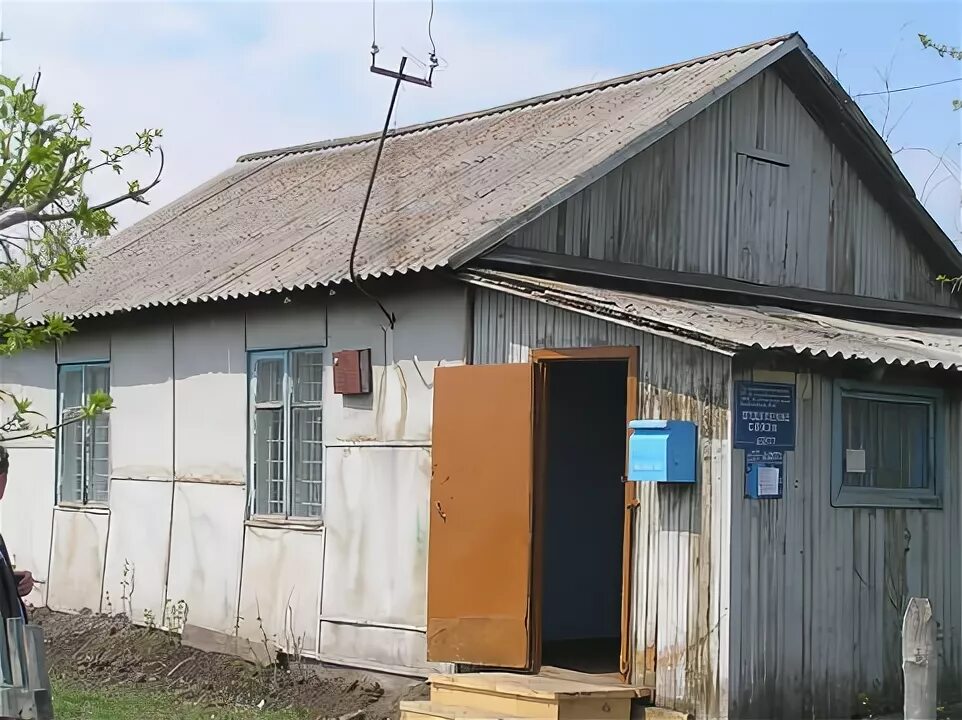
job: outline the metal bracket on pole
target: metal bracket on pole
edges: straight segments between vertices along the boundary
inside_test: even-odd
[[[376,66],[376,53],[372,50],[370,72],[395,79],[399,81],[408,82],[417,85],[430,88],[432,84],[433,73],[436,66],[435,61],[430,65],[428,78],[426,79],[406,74],[403,71],[407,58],[403,56],[400,67],[400,70],[396,71]]]

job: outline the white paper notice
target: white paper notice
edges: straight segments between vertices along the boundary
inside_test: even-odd
[[[864,449],[846,449],[845,462],[845,472],[852,473],[866,473],[866,454]]]
[[[767,467],[763,466],[758,468],[758,494],[760,497],[771,496],[777,496],[779,493],[779,467]]]

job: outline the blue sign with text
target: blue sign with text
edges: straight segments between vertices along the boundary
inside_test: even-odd
[[[795,427],[796,421],[795,398],[795,386],[790,384],[735,382],[734,446],[740,449],[771,450],[793,450],[795,446]]]

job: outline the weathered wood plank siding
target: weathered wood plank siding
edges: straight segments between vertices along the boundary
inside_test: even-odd
[[[947,305],[953,302],[950,293],[933,279],[943,270],[930,267],[908,237],[873,196],[837,148],[776,73],[769,70],[716,103],[648,149],[507,239],[512,246],[683,271],[720,275],[767,284],[791,286],[881,298]]]
[[[941,510],[833,508],[831,503],[832,377],[797,373],[778,380],[796,382],[798,411],[796,451],[787,455],[784,499],[773,501],[743,500],[744,452],[732,452],[731,655],[731,716],[742,718],[850,717],[861,708],[858,697],[863,694],[876,711],[887,703],[901,708],[901,625],[907,599],[913,595],[930,598],[940,629],[940,702],[959,696],[962,673],[962,572],[958,551],[962,544],[962,449],[957,441],[962,431],[962,396],[955,392],[948,415],[948,468]],[[751,370],[736,377],[752,379]]]
[[[530,349],[629,345],[639,347],[639,406],[643,417],[689,419],[699,423],[701,479],[697,485],[685,487],[640,485],[634,532],[633,625],[635,681],[655,687],[659,705],[697,713],[699,717],[717,717],[727,713],[730,487],[729,429],[730,359],[703,349],[501,293],[479,290],[475,296],[473,359],[475,363],[528,362]]]

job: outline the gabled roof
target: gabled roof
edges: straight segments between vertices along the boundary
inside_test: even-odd
[[[664,67],[478,112],[394,131],[387,140],[357,254],[356,269],[361,278],[443,267],[459,267],[484,252],[519,227],[564,200],[647,147],[727,93],[790,54],[798,57],[811,78],[832,77],[808,51],[799,35],[790,35]],[[56,282],[39,289],[22,308],[33,317],[52,310],[77,318],[142,308],[228,298],[327,285],[348,279],[350,249],[378,138],[374,134],[241,156],[232,168],[129,228],[97,244],[87,270],[68,285]],[[927,247],[950,259],[947,270],[961,264],[950,242],[917,202],[880,138],[862,141],[917,227],[921,224]],[[820,88],[824,108],[841,107],[859,131],[878,137],[850,99],[847,106],[834,101],[837,84]]]

